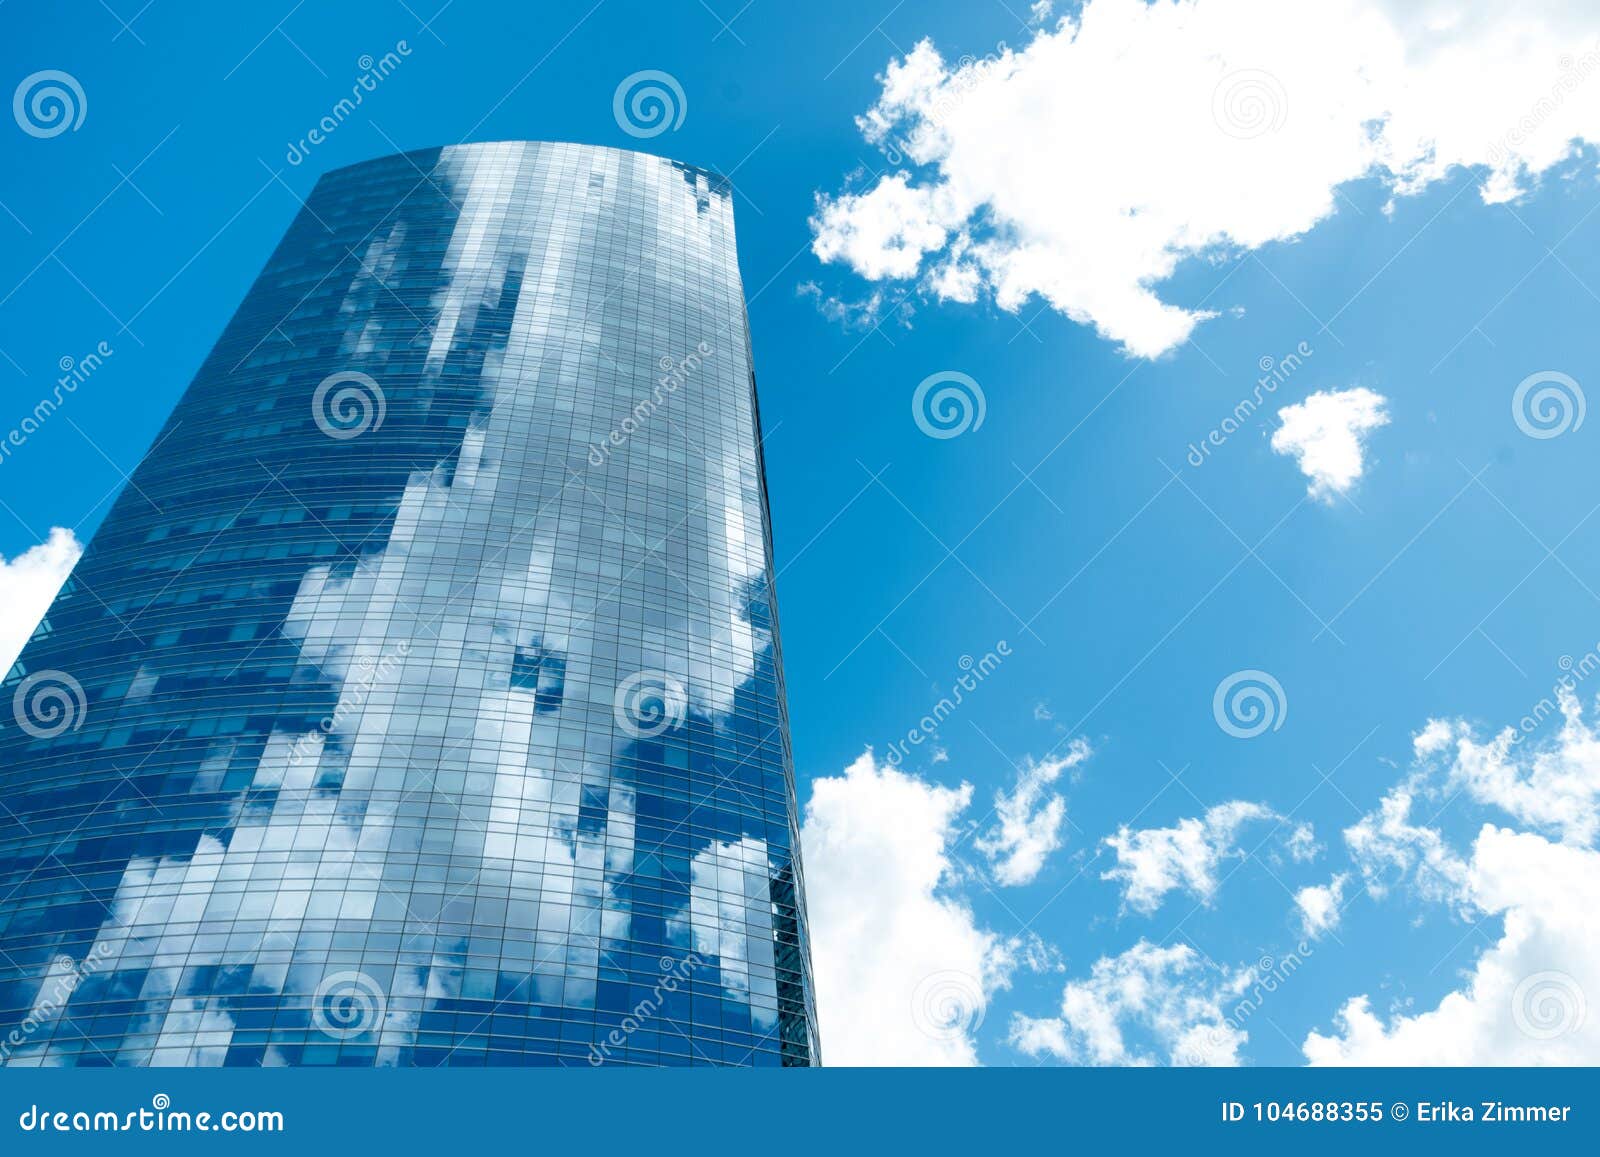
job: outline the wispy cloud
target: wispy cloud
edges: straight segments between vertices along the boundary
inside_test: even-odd
[[[974,843],[976,848],[988,858],[997,881],[1006,885],[1023,885],[1036,879],[1050,854],[1063,845],[1062,828],[1066,821],[1066,801],[1052,787],[1064,773],[1081,765],[1092,754],[1088,742],[1076,738],[1063,756],[1039,761],[1027,760],[1019,767],[1014,788],[996,794],[995,813],[999,821]]]

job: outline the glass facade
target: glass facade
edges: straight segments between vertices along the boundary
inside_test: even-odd
[[[511,142],[442,148],[365,162],[324,176],[212,351],[5,683],[0,735],[0,1058],[10,1065],[806,1065],[818,1058],[757,412],[729,185],[715,174],[649,155],[565,144]]]

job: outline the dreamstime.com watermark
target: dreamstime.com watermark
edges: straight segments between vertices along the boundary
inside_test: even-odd
[[[975,661],[969,654],[961,656],[958,665],[963,672],[951,686],[950,690],[905,735],[903,739],[897,739],[886,748],[885,758],[890,765],[898,765],[910,752],[910,748],[917,747],[935,738],[941,726],[960,707],[967,697],[999,667],[1004,660],[1013,654],[1008,641],[1000,640],[993,649]]]
[[[1012,52],[1002,39],[996,43],[995,49],[979,57],[963,55],[938,90],[932,102],[921,114],[922,123],[935,129],[944,128],[972,92],[980,87],[994,67]],[[861,120],[867,139],[876,145],[889,164],[897,166],[905,163],[908,156],[915,162],[918,154],[914,144],[903,137],[892,137],[889,132],[892,122],[878,114],[869,114]]]
[[[160,1092],[152,1098],[150,1107],[120,1112],[105,1110],[56,1110],[32,1104],[18,1116],[18,1128],[28,1133],[137,1132],[147,1133],[210,1132],[285,1132],[284,1113],[273,1110],[225,1110],[221,1112],[172,1110],[170,1096]]]
[[[621,447],[653,417],[657,410],[695,374],[701,370],[705,362],[715,354],[715,350],[708,342],[700,341],[692,352],[676,360],[665,354],[657,364],[663,372],[649,396],[636,403],[627,417],[600,442],[591,443],[587,459],[592,466],[601,466],[608,460],[613,449]]]
[[[347,679],[332,712],[319,721],[317,739],[310,733],[303,733],[297,737],[289,755],[289,762],[297,767],[313,750],[320,751],[323,737],[330,735],[348,718],[363,707],[377,685],[390,679],[410,652],[410,641],[402,641],[390,652],[384,653],[377,661],[364,657],[357,662],[358,677],[353,681]]]
[[[115,951],[107,944],[97,943],[81,963],[63,955],[57,958],[42,982],[29,1013],[0,1040],[0,1065],[6,1064],[17,1049],[25,1046],[34,1034],[51,1021],[68,1003],[83,981],[94,974],[107,957]]]
[[[1302,940],[1290,951],[1281,957],[1264,956],[1251,967],[1247,988],[1239,994],[1220,1022],[1210,1026],[1204,1039],[1191,1047],[1190,1051],[1181,1059],[1186,1065],[1199,1066],[1211,1064],[1220,1055],[1231,1055],[1237,1036],[1270,996],[1286,983],[1315,952],[1310,942]]]
[[[88,353],[80,357],[64,356],[57,362],[61,373],[51,393],[39,399],[30,411],[0,441],[0,465],[9,460],[14,451],[25,445],[81,386],[92,377],[115,352],[109,343],[102,340]]]
[[[1600,641],[1593,648],[1577,659],[1563,654],[1556,663],[1561,673],[1552,685],[1550,694],[1542,698],[1517,721],[1510,743],[1515,747],[1540,729],[1548,719],[1561,714],[1561,700],[1564,695],[1575,695],[1577,688],[1600,668]]]
[[[321,144],[345,122],[363,102],[366,96],[376,91],[380,84],[396,71],[405,58],[409,57],[412,51],[407,40],[397,40],[394,49],[375,60],[371,55],[363,55],[357,62],[361,72],[351,87],[351,96],[342,98],[300,140],[289,144],[286,153],[286,161],[291,166],[298,166],[307,159],[312,149]]]
[[[1509,154],[1525,142],[1566,102],[1567,98],[1587,81],[1600,67],[1600,49],[1591,49],[1580,57],[1562,56],[1558,62],[1559,76],[1546,95],[1541,96],[1528,111],[1519,117],[1518,123],[1490,144],[1489,157],[1492,164],[1498,166],[1506,160]]]
[[[656,982],[648,996],[641,998],[623,1018],[621,1024],[610,1031],[601,1043],[590,1047],[588,1058],[590,1066],[600,1067],[610,1060],[615,1049],[622,1048],[633,1033],[644,1027],[659,1013],[666,997],[679,991],[695,971],[704,965],[703,959],[693,951],[680,958],[665,956],[660,958],[659,965],[663,974]]]
[[[1215,448],[1220,448],[1260,410],[1268,398],[1316,352],[1309,343],[1302,339],[1291,352],[1276,359],[1265,355],[1257,363],[1262,375],[1250,394],[1240,399],[1222,421],[1199,440],[1188,444],[1186,458],[1191,467],[1198,468],[1204,465]]]

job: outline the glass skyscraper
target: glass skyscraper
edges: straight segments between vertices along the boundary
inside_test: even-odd
[[[651,155],[571,144],[504,142],[410,152],[331,172],[319,182],[6,680],[0,715],[0,1058],[11,1065],[807,1065],[818,1059],[758,420],[729,184],[715,174]]]

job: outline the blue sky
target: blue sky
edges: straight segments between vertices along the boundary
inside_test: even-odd
[[[1063,994],[1144,943],[1193,955],[1176,999],[1229,1009],[1214,993],[1241,969],[1298,955],[1294,972],[1251,1014],[1238,1060],[1301,1064],[1308,1032],[1333,1033],[1345,1001],[1364,993],[1380,1018],[1432,1011],[1502,939],[1508,909],[1484,880],[1430,891],[1424,837],[1389,838],[1394,859],[1344,839],[1413,767],[1413,738],[1431,720],[1465,720],[1479,743],[1532,710],[1600,641],[1600,538],[1592,424],[1540,439],[1518,427],[1512,395],[1531,374],[1594,375],[1600,260],[1593,93],[1577,86],[1557,114],[1584,118],[1557,160],[1529,153],[1519,195],[1486,204],[1492,168],[1441,163],[1410,191],[1359,158],[1327,175],[1328,211],[1230,191],[1204,173],[1241,161],[1235,133],[1190,157],[1171,156],[1147,213],[1189,212],[1187,186],[1227,204],[1192,210],[1227,239],[1175,250],[1169,277],[1088,266],[1098,286],[1124,276],[1182,311],[1215,311],[1152,358],[1131,352],[1169,338],[1069,290],[1008,299],[930,289],[933,259],[879,280],[859,250],[824,264],[812,249],[819,194],[837,206],[903,167],[913,188],[971,181],[970,141],[910,158],[866,138],[854,119],[879,101],[879,76],[926,37],[949,63],[1072,33],[1005,2],[777,5],[770,0],[518,6],[381,0],[315,7],[13,1],[0,8],[5,85],[47,68],[68,72],[83,89],[83,123],[55,137],[0,131],[0,424],[10,426],[52,389],[62,359],[113,349],[67,405],[0,464],[0,555],[15,559],[64,526],[86,541],[321,171],[388,152],[468,139],[564,139],[654,150],[731,173],[765,427],[788,685],[802,803],[872,746],[881,758],[985,654],[1010,651],[896,773],[907,794],[973,785],[917,845],[938,867],[883,911],[957,911],[957,932],[1010,956],[977,969],[960,950],[942,967],[937,943],[909,972],[822,927],[819,970],[874,993],[873,1033],[910,1042],[880,1055],[841,1026],[842,1055],[1016,1063],[1095,1058],[1094,1042],[1061,1011]],[[1465,861],[1486,821],[1576,855],[1595,853],[1580,821],[1515,808],[1504,781],[1473,780],[1452,745],[1412,817]],[[1134,73],[1138,92],[993,129],[1058,162],[1061,188],[1113,183],[1161,144],[1124,136],[1125,159],[1075,134],[1072,118],[1137,129],[1140,106],[1186,99],[1156,74]],[[1107,873],[1144,830],[1170,828],[1235,800],[1260,808],[1218,846],[1214,892],[1176,886],[1148,913]],[[1272,449],[1282,407],[1360,389],[1381,397],[1387,422],[1365,433],[1358,480],[1315,498],[1293,456]],[[1023,818],[1061,796],[1060,840],[1026,882],[1006,882],[994,856],[994,796],[1077,739],[1091,752],[1042,788]],[[640,142],[612,114],[618,82],[646,68],[675,77],[686,104],[679,128]],[[984,396],[983,423],[953,438],[928,437],[912,413],[917,384],[944,370],[969,375]],[[1253,669],[1276,680],[1275,728],[1241,739],[1218,725],[1212,698],[1229,675]],[[1501,762],[1527,780],[1540,743],[1593,805],[1595,754],[1556,716]],[[1318,98],[1298,86],[1294,53],[1240,38],[1271,70],[1266,133],[1288,141]],[[406,41],[404,61],[299,165],[285,155],[379,57]],[[1120,1006],[1122,1059],[1172,1059],[1171,1017]],[[1037,225],[977,195],[947,228],[980,246]],[[1298,360],[1262,406],[1195,467],[1189,453],[1289,354]],[[1342,919],[1305,948],[1295,894],[1343,874]],[[970,977],[952,1025],[906,1014],[944,971]],[[847,841],[837,830],[807,862],[815,890],[853,882],[825,857]],[[1553,932],[1538,974],[1595,975]],[[1557,30],[1581,48],[1600,28]],[[945,92],[987,91],[977,73]],[[1581,1029],[1557,1044],[1595,1048]]]

